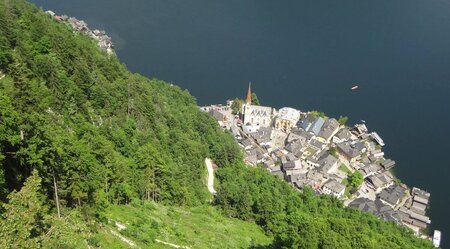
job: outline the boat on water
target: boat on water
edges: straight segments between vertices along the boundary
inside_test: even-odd
[[[358,89],[359,87],[360,86],[356,85],[350,88],[352,89],[350,90],[354,91]]]
[[[433,240],[433,244],[437,249],[440,245],[441,235],[441,232],[438,230],[436,230],[434,231]]]

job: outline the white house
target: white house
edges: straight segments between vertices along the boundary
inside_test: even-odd
[[[322,190],[323,193],[335,196],[335,197],[340,198],[344,195],[345,191],[345,186],[337,181],[335,180],[331,180],[329,181],[323,185]]]
[[[280,109],[277,116],[275,120],[275,127],[278,129],[289,130],[294,127],[295,127],[300,118],[300,113],[299,111],[292,108],[286,107]]]

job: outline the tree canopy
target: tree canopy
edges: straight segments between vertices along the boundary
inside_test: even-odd
[[[157,202],[163,205],[192,206],[208,205],[211,197],[204,183],[206,172],[203,159],[208,156],[217,164],[218,192],[213,204],[225,215],[256,223],[275,238],[272,247],[279,248],[421,248],[431,247],[430,243],[417,238],[408,230],[352,209],[347,209],[336,199],[325,196],[316,197],[311,191],[297,192],[291,186],[261,169],[244,167],[241,150],[230,135],[221,130],[214,119],[199,110],[194,98],[185,90],[156,79],[151,80],[128,71],[114,55],[109,56],[98,48],[96,42],[82,34],[74,32],[68,25],[55,19],[23,0],[1,0],[0,5],[0,69],[5,76],[0,81],[0,199],[3,203],[1,211],[0,234],[5,239],[0,244],[2,248],[38,247],[51,248],[71,248],[96,246],[88,237],[100,229],[99,223],[105,220],[104,211],[110,204],[123,205],[139,202]],[[259,104],[256,97],[253,104]]]

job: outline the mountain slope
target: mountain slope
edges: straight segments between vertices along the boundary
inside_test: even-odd
[[[204,158],[211,158],[219,167],[216,173],[218,181],[217,196],[213,203],[224,215],[260,225],[274,241],[267,248],[431,248],[431,243],[415,238],[410,231],[361,212],[343,208],[341,201],[325,196],[316,197],[310,192],[299,193],[290,186],[261,169],[245,167],[242,162],[242,153],[231,137],[220,129],[215,121],[205,113],[200,112],[193,97],[178,87],[130,73],[116,58],[100,51],[93,40],[79,33],[75,33],[64,23],[58,22],[23,0],[0,0],[0,70],[6,77],[0,77],[0,198],[3,202],[0,236],[4,238],[2,247],[9,248],[32,247],[63,248],[98,247],[98,237],[104,235],[102,227],[114,213],[111,208],[138,210],[150,202],[168,206],[180,206],[182,210],[209,204],[210,196],[205,185],[206,173]],[[220,246],[223,241],[197,241],[201,245]],[[143,211],[143,220],[155,219],[156,213]],[[195,227],[205,227],[206,220],[193,219]],[[178,233],[173,240],[182,241],[183,235]],[[169,226],[173,221],[165,220],[161,226]],[[20,210],[28,217],[22,223]],[[253,235],[243,237],[261,237],[255,230]]]

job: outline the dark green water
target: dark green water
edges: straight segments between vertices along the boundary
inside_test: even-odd
[[[450,110],[450,0],[394,0],[366,1],[362,0],[322,1],[274,1],[256,0],[252,1],[232,0],[223,1],[205,0],[201,1],[141,0],[125,1],[115,0],[79,1],[57,0],[33,0],[37,5],[87,21],[91,27],[105,29],[116,43],[118,56],[132,71],[173,82],[190,91],[201,104],[219,103],[236,96],[244,97],[248,81],[252,81],[253,87],[263,104],[278,107],[288,106],[306,110],[319,109],[331,116],[348,115],[353,122],[363,119],[367,121],[369,129],[378,131],[387,145],[385,149],[386,155],[397,161],[396,174],[410,186],[417,186],[432,192],[431,208],[432,229],[440,229],[443,233],[443,243],[450,232],[450,217],[446,212],[450,207],[449,191],[450,187],[449,175],[450,161],[446,155],[450,150]],[[352,92],[348,89],[355,84],[360,85],[360,91]]]

